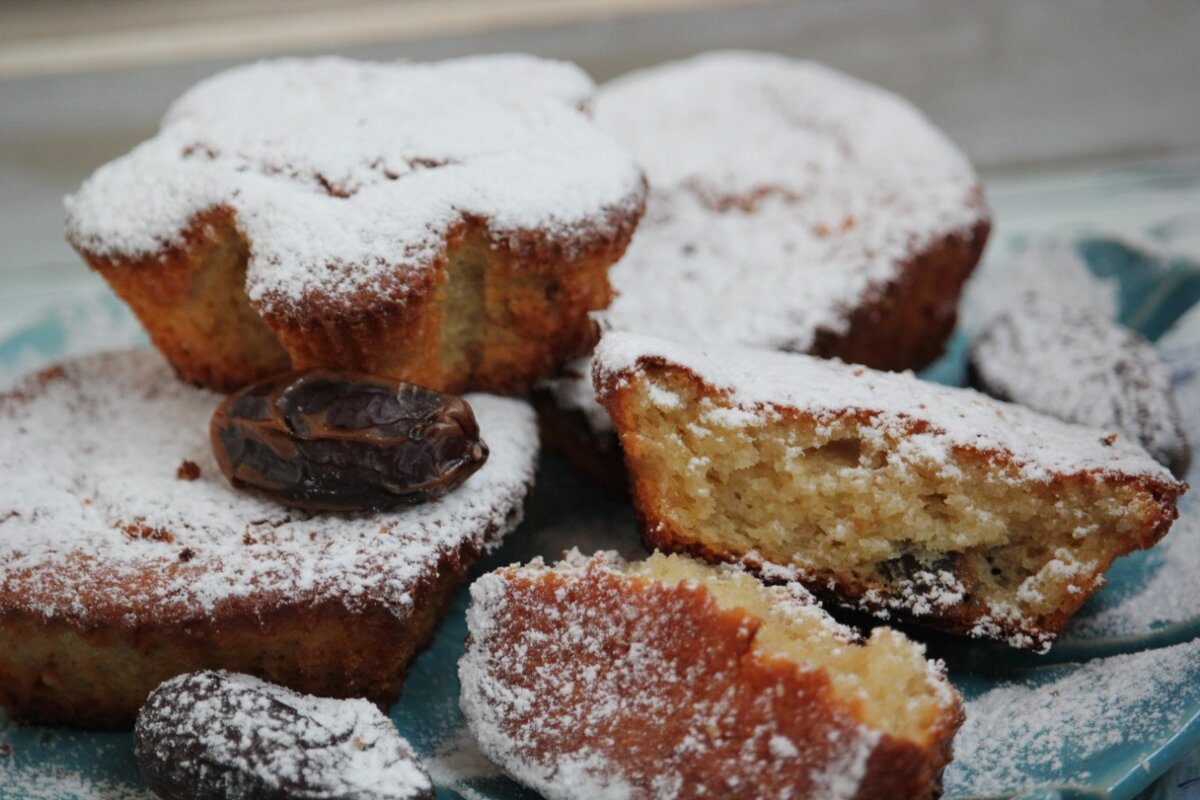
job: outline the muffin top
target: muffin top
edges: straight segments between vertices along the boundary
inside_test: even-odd
[[[84,357],[27,380],[13,393],[0,396],[0,485],[0,599],[9,607],[47,616],[63,614],[85,623],[134,615],[139,622],[168,624],[288,603],[336,600],[353,609],[374,603],[401,615],[411,611],[440,567],[462,550],[490,550],[516,525],[533,479],[538,443],[533,410],[523,401],[480,394],[467,395],[491,453],[487,463],[465,483],[439,501],[378,513],[314,513],[292,509],[231,487],[218,469],[209,439],[208,420],[222,396],[178,381],[157,352],[141,350]]]
[[[443,259],[449,237],[464,223],[484,224],[493,242],[515,248],[572,252],[637,220],[645,192],[643,175],[630,154],[589,120],[585,111],[592,88],[591,80],[574,65],[513,54],[418,64],[358,62],[335,58],[273,60],[232,69],[199,83],[171,106],[157,135],[96,172],[66,203],[68,238],[80,251],[101,258],[144,258],[181,244],[202,213],[216,209],[228,210],[251,247],[245,287],[252,302],[263,311],[282,311],[316,297],[326,303],[369,293],[375,298],[402,302],[419,275]]]
[[[605,316],[611,327],[686,341],[741,344],[802,351],[812,348],[818,331],[846,334],[854,309],[878,299],[905,266],[952,235],[966,237],[990,216],[977,177],[963,153],[909,102],[892,93],[819,64],[767,53],[716,52],[631,73],[604,85],[596,95],[596,121],[634,152],[652,186],[647,212],[625,257],[610,274],[618,296]]]
[[[1067,423],[1011,403],[1001,402],[976,391],[926,382],[909,373],[884,372],[811,356],[735,346],[695,348],[636,334],[616,332],[606,335],[596,349],[593,367],[597,393],[602,396],[655,366],[689,373],[720,397],[725,408],[708,411],[706,419],[732,427],[750,426],[794,412],[828,425],[847,417],[861,422],[872,434],[904,441],[903,450],[910,457],[953,472],[955,455],[964,450],[986,453],[1007,480],[1049,481],[1061,475],[1094,474],[1150,483],[1174,498],[1186,488],[1135,443],[1108,430]],[[656,393],[656,404],[669,409],[681,400],[665,390]]]

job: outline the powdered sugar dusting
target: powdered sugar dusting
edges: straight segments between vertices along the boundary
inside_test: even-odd
[[[1106,431],[1064,423],[1017,406],[996,401],[974,391],[938,385],[919,380],[910,373],[885,373],[808,356],[737,347],[692,348],[645,336],[615,332],[605,335],[595,353],[595,378],[598,387],[606,381],[620,381],[641,370],[644,362],[660,360],[689,370],[722,393],[733,406],[769,418],[773,408],[795,408],[828,421],[843,413],[865,412],[870,421],[864,427],[882,433],[890,431],[919,449],[923,459],[953,470],[953,453],[956,446],[1009,454],[1020,479],[1046,481],[1057,475],[1090,472],[1148,477],[1178,486],[1167,470],[1122,436],[1110,441]]]
[[[831,731],[830,736],[834,740],[836,757],[813,775],[813,797],[828,798],[855,798],[867,769],[868,760],[878,744],[881,737],[880,732],[865,730],[852,737],[845,737],[838,731]],[[845,743],[842,738],[849,738]]]
[[[1171,369],[1150,344],[1103,313],[1089,308],[1077,308],[1053,295],[1028,292],[986,324],[971,346],[971,365],[977,385],[988,393],[1064,420],[1115,431],[1144,447],[1157,460],[1181,473],[1189,459],[1189,447],[1179,423],[1179,413],[1171,388]]]
[[[592,89],[590,80],[574,65],[508,54],[417,65],[359,62],[335,58],[275,60],[235,68],[200,83],[172,105],[157,136],[100,169],[66,202],[69,239],[87,252],[128,257],[151,254],[177,242],[195,215],[218,206],[234,210],[237,225],[252,245],[246,281],[251,300],[265,307],[287,305],[313,292],[335,299],[366,289],[403,301],[406,273],[428,269],[444,251],[447,232],[465,217],[483,219],[496,242],[530,230],[568,248],[583,231],[607,230],[639,209],[644,191],[641,174],[630,155],[581,112]]]
[[[1112,319],[1116,317],[1118,306],[1118,286],[1114,280],[1099,278],[1093,275],[1070,241],[1059,239],[1047,239],[1021,243],[1020,250],[992,258],[968,282],[959,309],[960,327],[972,335],[1003,310],[1021,305],[1023,296],[1030,293],[1055,297],[1061,303],[1076,311],[1090,311]]]
[[[480,751],[468,728],[464,726],[458,730],[456,734],[443,742],[424,763],[434,781],[440,785],[454,785],[457,791],[463,791],[462,782],[484,778],[491,778],[503,775],[503,771],[488,761]]]
[[[640,605],[603,599],[612,581],[622,581],[623,562],[611,552],[585,559],[575,550],[551,570],[540,560],[485,575],[472,584],[467,620],[471,639],[459,665],[462,709],[482,751],[518,780],[550,798],[672,798],[710,791],[735,794],[746,791],[746,775],[755,774],[756,786],[794,786],[807,796],[835,799],[855,797],[880,735],[862,726],[829,723],[827,738],[816,743],[807,727],[799,737],[795,720],[775,719],[774,692],[757,688],[752,699],[738,695],[738,677],[710,669],[739,669],[722,661],[706,662],[710,652],[691,666],[677,662],[672,648],[660,636],[688,637],[691,624],[677,597],[663,595],[654,602],[662,617],[683,626],[666,635]],[[777,589],[776,598],[791,613],[825,615],[799,587],[789,600]],[[535,598],[520,586],[527,582],[553,592],[553,600],[537,606],[536,619],[525,619]],[[652,773],[640,771],[648,761],[625,727],[632,719],[645,735],[646,753],[655,753]],[[853,634],[830,621],[834,634],[849,643]],[[738,633],[748,647],[751,630]],[[737,766],[727,763],[735,750]],[[625,751],[628,761],[613,754]]]
[[[1075,616],[1063,636],[1064,640],[1107,636],[1144,635],[1166,625],[1200,617],[1200,592],[1195,591],[1200,572],[1200,503],[1194,493],[1188,493],[1180,503],[1180,516],[1162,542],[1143,556],[1139,571],[1146,579],[1126,579],[1137,587],[1110,600],[1105,594],[1098,597],[1100,603],[1087,605]],[[1200,361],[1200,311],[1200,307],[1188,313],[1158,344],[1170,368],[1178,377],[1175,389],[1185,431],[1193,442],[1200,436],[1200,374],[1195,367]],[[1200,480],[1200,467],[1194,463],[1188,478],[1193,486]],[[1110,596],[1116,587],[1108,589]]]
[[[210,671],[178,676],[156,688],[139,714],[135,737],[140,762],[154,764],[152,774],[186,776],[201,790],[220,787],[232,797],[272,791],[285,796],[350,797],[366,800],[413,800],[433,797],[433,785],[410,746],[378,708],[366,700],[321,698],[301,694],[247,675]]]
[[[973,227],[987,216],[975,175],[963,155],[904,99],[818,64],[763,53],[719,52],[632,73],[601,88],[596,101],[596,120],[633,149],[652,184],[647,211],[627,253],[609,273],[618,297],[601,317],[607,326],[693,343],[731,343],[800,351],[811,349],[818,331],[846,333],[851,311],[874,298],[898,273],[901,265],[930,244]],[[560,395],[569,408],[584,408],[599,431],[609,428],[586,391]]]
[[[50,766],[10,769],[0,759],[0,785],[21,800],[62,800],[66,798],[73,800],[158,800],[157,796],[148,790],[115,781],[89,778],[76,771],[58,769]]]
[[[1067,640],[1112,636],[1144,636],[1165,625],[1200,617],[1200,593],[1195,590],[1200,573],[1200,511],[1194,502],[1185,504],[1180,516],[1162,542],[1144,556],[1141,569],[1149,575],[1144,584],[1111,604],[1106,603],[1097,609],[1086,606],[1074,617],[1061,638]]]
[[[0,502],[0,591],[8,602],[48,616],[64,616],[82,621],[135,608],[148,620],[177,621],[218,613],[225,604],[241,598],[270,605],[335,598],[351,607],[374,602],[404,616],[413,606],[412,590],[444,555],[465,546],[491,550],[519,520],[535,467],[537,440],[533,411],[523,402],[484,395],[468,396],[492,455],[467,483],[440,501],[388,513],[340,515],[297,512],[230,488],[216,465],[208,438],[208,421],[221,396],[177,382],[159,354],[146,350],[81,358],[64,366],[62,378],[24,384],[30,399],[10,395],[0,400],[0,472],[6,489]],[[176,474],[185,459],[200,468],[197,480],[181,480]]]
[[[607,316],[614,327],[695,342],[724,342],[799,350],[808,350],[818,329],[845,332],[848,314],[873,288],[894,278],[899,265],[931,242],[970,228],[986,216],[973,170],[956,147],[903,98],[818,64],[765,53],[717,52],[628,74],[601,88],[596,101],[596,120],[631,148],[645,168],[653,189],[650,211],[625,258],[611,273],[620,295]]]
[[[955,759],[944,774],[947,795],[1005,795],[1042,785],[1090,785],[1088,770],[1105,768],[1110,756],[1129,744],[1157,749],[1185,723],[1189,707],[1194,708],[1198,686],[1196,664],[1200,663],[1200,639],[1172,647],[1092,661],[1036,685],[1002,685],[966,703],[966,722],[954,741]]]

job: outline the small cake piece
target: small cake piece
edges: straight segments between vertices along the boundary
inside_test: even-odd
[[[1022,302],[1002,311],[986,324],[971,344],[969,366],[972,385],[989,394],[1064,420],[1115,431],[1144,447],[1153,457],[1182,479],[1192,459],[1171,384],[1171,370],[1149,342],[1095,309],[1074,306],[1033,292],[1022,295]]]
[[[386,512],[348,514],[303,512],[231,487],[217,466],[208,435],[209,418],[223,397],[179,382],[158,353],[144,350],[82,358],[28,380],[0,399],[0,702],[12,718],[38,723],[93,727],[128,727],[150,691],[162,681],[184,672],[219,668],[250,673],[303,692],[324,696],[357,696],[388,704],[398,696],[407,666],[428,639],[471,564],[518,523],[533,477],[538,446],[534,414],[525,402],[479,394],[466,396],[490,453],[487,463],[465,483],[438,501]]]
[[[936,358],[953,328],[960,289],[979,259],[989,231],[989,211],[976,175],[964,155],[911,104],[891,93],[818,64],[766,53],[716,52],[631,73],[603,86],[596,97],[596,121],[634,151],[652,183],[647,212],[628,250],[609,275],[617,296],[602,318],[607,326],[697,344],[741,344],[834,357],[883,369],[917,368]],[[577,462],[590,460],[588,450],[571,444],[591,428],[598,439],[611,434],[611,425],[595,403],[588,368],[571,366],[571,375],[556,381],[539,408],[551,445],[560,440]]]
[[[646,183],[632,156],[586,117],[593,83],[574,65],[514,54],[419,64],[357,62],[334,58],[274,60],[238,67],[203,81],[173,104],[156,136],[95,173],[66,203],[68,240],[139,316],[155,343],[185,380],[227,391],[290,367],[324,366],[397,378],[444,391],[522,392],[570,357],[590,351],[596,334],[588,313],[610,303],[607,268],[621,256],[642,212]]]
[[[960,701],[938,665],[925,660],[923,648],[890,629],[879,628],[865,642],[829,617],[800,585],[767,588],[743,571],[713,567],[685,557],[656,554],[644,562],[625,564],[611,554],[586,559],[576,552],[552,568],[539,561],[486,574],[472,585],[468,645],[459,667],[462,709],[482,751],[518,780],[553,800],[612,798],[783,797],[818,800],[933,797],[940,793],[940,772],[951,756],[951,740],[961,720]]]
[[[155,793],[168,800],[351,800],[434,800],[432,780],[390,720],[375,706],[362,699],[340,700],[303,695],[247,675],[218,671],[203,671],[173,678],[154,690],[139,713],[134,732],[134,745],[141,773]]]
[[[955,632],[1004,640],[1017,647],[1046,648],[1081,604],[1103,583],[1103,574],[1115,557],[1157,543],[1177,516],[1176,500],[1187,487],[1125,436],[1061,421],[966,390],[925,383],[908,374],[884,373],[807,356],[731,347],[699,350],[629,333],[605,336],[595,355],[595,386],[621,437],[645,537],[651,546],[745,564],[767,579],[798,579],[820,596],[888,618],[892,615]]]

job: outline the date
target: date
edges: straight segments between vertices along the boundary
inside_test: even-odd
[[[411,748],[387,717],[368,701],[328,699],[304,695],[247,675],[220,671],[206,671],[176,677],[154,689],[139,713],[134,731],[134,749],[142,775],[155,793],[168,800],[434,800],[432,781]]]
[[[378,377],[319,368],[275,376],[249,386],[228,397],[213,413],[210,431],[216,461],[233,487],[253,491],[293,508],[347,512],[385,509],[437,499],[460,485],[485,463],[489,452],[467,401],[408,383]]]

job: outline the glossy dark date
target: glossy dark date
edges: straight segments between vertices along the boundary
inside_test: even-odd
[[[234,487],[256,491],[288,506],[303,509],[345,511],[378,510],[427,501],[452,491],[485,463],[488,453],[470,406],[462,399],[407,383],[365,375],[316,369],[276,376],[247,387],[227,398],[216,410],[211,421],[211,438],[218,465]]]

